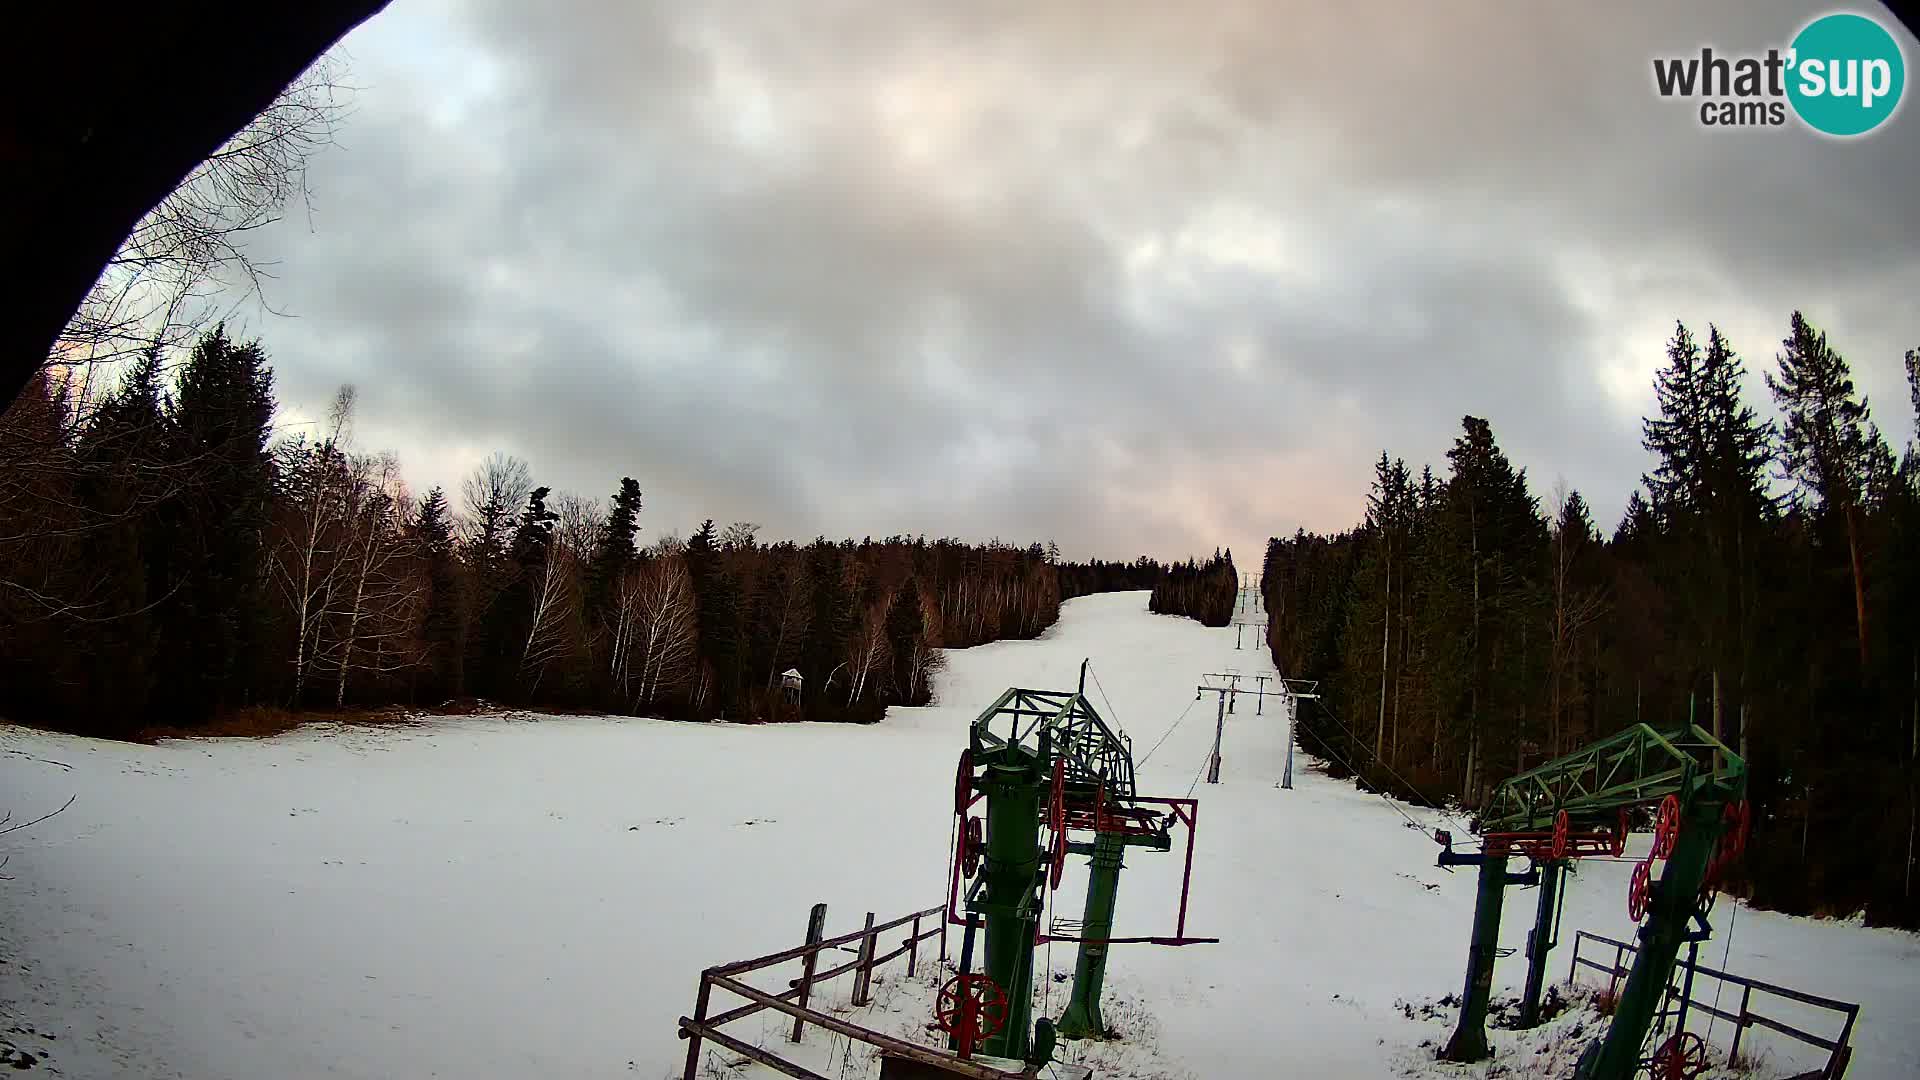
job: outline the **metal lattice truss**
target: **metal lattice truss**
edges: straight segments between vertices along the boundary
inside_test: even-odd
[[[1645,724],[1636,724],[1620,733],[1508,779],[1495,788],[1480,821],[1481,832],[1521,832],[1549,828],[1562,809],[1576,822],[1604,823],[1621,808],[1658,801],[1671,793],[1685,803],[1711,789],[1724,798],[1736,798],[1745,788],[1745,762],[1704,729],[1692,724],[1664,734]]]
[[[1137,793],[1131,739],[1113,730],[1084,695],[1075,692],[1009,688],[975,720],[972,729],[972,754],[974,762],[987,763],[1014,755],[1030,755],[1064,762],[1063,800],[1066,825],[1070,830],[1127,833],[1130,841],[1165,850],[1170,844],[1169,834],[1177,816],[1156,806],[1163,800],[1146,799]]]
[[[984,763],[1006,754],[1049,754],[1065,760],[1068,791],[1089,799],[1102,786],[1109,798],[1125,800],[1135,796],[1133,760],[1130,739],[1113,731],[1084,697],[1076,692],[1009,688],[973,722],[972,733],[973,760]],[[1044,750],[1040,744],[1043,735],[1048,745]]]

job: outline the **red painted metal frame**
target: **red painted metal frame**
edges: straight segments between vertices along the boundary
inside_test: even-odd
[[[1174,822],[1186,825],[1188,834],[1175,936],[1116,937],[1092,939],[1079,936],[1041,934],[1038,941],[1082,942],[1096,944],[1150,944],[1172,946],[1220,942],[1218,938],[1190,937],[1185,934],[1185,923],[1189,899],[1195,839],[1197,832],[1198,800],[1191,798],[1155,798],[1135,796],[1127,801],[1134,804],[1166,805],[1171,811]],[[1142,834],[1158,831],[1143,825],[1146,815],[1126,812],[1105,813],[1103,799],[1096,804],[1095,817],[1108,831]]]
[[[1483,842],[1488,851],[1523,854],[1538,861],[1552,859],[1572,859],[1593,856],[1614,856],[1616,852],[1617,835],[1612,829],[1588,832],[1570,832],[1563,834],[1564,848],[1561,853],[1555,854],[1556,835],[1551,831],[1490,833],[1483,836]]]
[[[1121,937],[1098,939],[1036,933],[1036,945],[1054,941],[1105,944],[1127,944],[1140,943],[1173,946],[1220,942],[1216,937],[1190,937],[1185,934],[1185,924],[1190,892],[1193,856],[1198,820],[1198,800],[1191,798],[1153,798],[1136,796],[1128,801],[1135,804],[1146,803],[1168,806],[1176,823],[1186,825],[1188,832],[1175,936]],[[1156,831],[1141,824],[1147,815],[1127,812],[1105,813],[1101,809],[1105,802],[1102,798],[1096,805],[1094,817],[1110,830],[1138,835]],[[961,881],[958,848],[963,832],[956,839],[956,856],[950,868],[949,894],[945,914],[950,925],[967,926],[967,918],[958,911]],[[956,815],[957,829],[964,830],[965,815]],[[975,794],[967,808],[984,798],[984,794]],[[1069,813],[1068,828],[1080,827]]]
[[[968,816],[966,812],[985,797],[983,792],[974,795],[955,818],[957,833],[954,842],[954,856],[950,870],[950,887],[945,914],[947,921],[950,925],[967,926],[967,918],[958,913],[959,887],[961,879],[961,846],[965,841],[965,832]]]

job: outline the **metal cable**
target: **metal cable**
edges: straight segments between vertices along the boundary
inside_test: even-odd
[[[1097,673],[1088,662],[1088,671],[1101,695],[1103,701],[1107,706],[1110,716],[1119,730],[1124,734],[1124,725],[1118,720],[1117,711],[1099,679]]]
[[[1720,970],[1723,975],[1727,972],[1734,927],[1739,909],[1739,897],[1732,897],[1732,908],[1729,916],[1723,960]],[[1716,979],[1716,991],[1713,1006],[1713,1010],[1709,1012],[1709,1024],[1704,1040],[1710,1044],[1713,1030],[1717,1017],[1721,994],[1726,982],[1724,978]]]
[[[1191,798],[1199,783],[1201,778],[1205,773],[1212,758],[1212,752],[1210,748],[1203,760],[1200,768],[1197,772],[1187,794],[1187,798]]]
[[[1147,762],[1191,711],[1194,704],[1201,700],[1197,697],[1189,702],[1187,707],[1146,754],[1135,764],[1136,771],[1144,766]]]
[[[1372,753],[1360,739],[1355,732],[1329,710],[1322,699],[1317,697],[1313,699],[1322,712],[1348,734],[1353,743],[1365,751],[1412,794],[1419,795],[1418,790],[1395,771],[1389,764]],[[1427,806],[1448,819],[1468,824],[1467,820],[1421,797]],[[1347,763],[1341,762],[1358,776],[1360,772]],[[1325,740],[1321,740],[1322,746],[1326,746]]]
[[[1375,791],[1374,794],[1379,797],[1407,821],[1410,826],[1424,833],[1428,831],[1427,826],[1419,822],[1399,806],[1397,802],[1383,792]],[[1322,739],[1322,749],[1338,763],[1358,777],[1359,773],[1350,763],[1333,752],[1330,746]]]

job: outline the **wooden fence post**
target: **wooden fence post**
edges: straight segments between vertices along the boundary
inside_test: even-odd
[[[802,1008],[807,1008],[812,979],[815,972],[818,953],[817,947],[802,956],[802,971],[799,983],[797,1004]],[[806,945],[817,946],[823,938],[827,904],[818,902],[811,909],[806,932]],[[804,1022],[800,1017],[795,1017],[789,1041],[801,1042]],[[690,1074],[685,1080],[693,1080]]]
[[[1743,990],[1738,1018],[1736,1022],[1735,1032],[1729,1052],[1729,1061],[1738,1056],[1741,1041],[1745,1030],[1749,1023],[1749,1008],[1752,991],[1752,985],[1746,985]]]
[[[912,921],[908,946],[908,959],[907,976],[912,977],[916,972],[918,943],[920,936],[920,916],[916,914]]]
[[[698,1031],[688,1032],[689,1043],[682,1080],[695,1080],[700,1057],[702,1038]],[[710,999],[711,985],[709,974],[703,971],[701,978],[693,1018],[696,1023],[704,1024]]]
[[[865,931],[861,939],[855,975],[855,982],[851,1003],[858,1008],[870,1003],[869,989],[873,958],[875,954],[873,928],[875,921],[875,914],[868,911],[865,922]]]

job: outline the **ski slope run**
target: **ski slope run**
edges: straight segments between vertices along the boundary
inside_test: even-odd
[[[933,707],[895,710],[877,727],[692,725],[613,717],[435,718],[391,729],[312,728],[266,741],[183,741],[148,748],[0,728],[4,804],[19,822],[76,798],[66,812],[6,839],[8,881],[0,882],[0,1000],[13,1045],[36,1056],[38,1075],[253,1080],[266,1077],[661,1077],[677,1073],[684,1047],[673,1034],[704,966],[794,945],[813,902],[828,902],[830,932],[937,903],[943,898],[954,765],[970,720],[1005,687],[1071,688],[1082,657],[1092,657],[1094,704],[1132,735],[1141,763],[1141,793],[1182,796],[1197,785],[1212,739],[1214,699],[1193,700],[1204,671],[1271,672],[1262,651],[1234,649],[1234,632],[1146,613],[1144,592],[1075,599],[1045,638],[952,652]],[[1387,803],[1297,764],[1294,790],[1277,788],[1286,738],[1281,716],[1244,700],[1227,722],[1222,784],[1204,785],[1188,932],[1222,937],[1222,945],[1115,948],[1107,998],[1129,1041],[1105,1049],[1103,1076],[1383,1076],[1427,1071],[1446,1019],[1412,1019],[1407,1008],[1459,990],[1473,896],[1472,874],[1436,870],[1434,844]],[[1904,1080],[1920,1074],[1920,946],[1914,935],[1739,911],[1727,960],[1732,970],[1864,1004],[1853,1080]],[[1115,935],[1170,933],[1181,867],[1179,854],[1129,853]],[[1571,881],[1562,939],[1578,928],[1625,938],[1625,865],[1589,864]],[[882,997],[896,1027],[912,1028],[927,992],[896,979]],[[1502,945],[1519,947],[1532,914],[1532,893],[1511,893]],[[1083,868],[1075,859],[1057,904],[1077,918]],[[1499,992],[1514,992],[1525,972],[1519,954],[1500,963]],[[1806,1057],[1769,1042],[1776,1072]],[[1053,947],[1052,969],[1071,972],[1071,948]],[[1056,1014],[1067,987],[1041,980]],[[1722,960],[1723,933],[1702,954]]]

